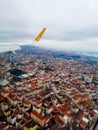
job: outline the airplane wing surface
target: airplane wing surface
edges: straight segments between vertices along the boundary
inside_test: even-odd
[[[13,53],[16,49],[17,50],[21,49],[19,45],[17,44],[9,43],[11,44],[7,43],[2,43],[4,44],[0,44],[0,53],[4,52],[13,51]]]

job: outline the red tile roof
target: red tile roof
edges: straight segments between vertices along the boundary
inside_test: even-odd
[[[15,97],[15,95],[11,93],[8,95],[9,100],[10,98],[12,101]]]
[[[78,121],[82,120],[84,114],[81,112],[77,115],[77,120],[80,120]]]
[[[0,96],[0,101],[4,100],[4,97],[2,96]]]
[[[28,106],[29,104],[30,106],[31,102],[30,100],[26,100],[24,103],[24,105]]]
[[[65,123],[62,119],[61,120],[59,116],[55,116],[54,118],[56,122],[58,122],[62,127]]]
[[[21,114],[21,111],[16,109],[16,110],[12,113],[16,115]]]
[[[41,114],[34,110],[30,113],[35,116],[41,120],[44,120],[45,119]]]
[[[38,100],[35,102],[37,105],[41,105],[43,101],[42,100]]]
[[[86,122],[82,120],[80,124],[81,127],[84,128],[88,125],[87,124]]]
[[[4,122],[0,122],[0,130],[1,130],[5,129],[8,125],[8,124]]]
[[[9,126],[6,130],[14,130],[14,127],[13,126]]]

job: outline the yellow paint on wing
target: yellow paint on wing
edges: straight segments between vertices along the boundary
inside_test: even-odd
[[[46,30],[46,28],[43,28],[41,32],[35,37],[34,41],[37,41],[38,42],[41,38]]]

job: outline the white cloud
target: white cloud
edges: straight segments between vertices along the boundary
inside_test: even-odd
[[[93,10],[96,10],[98,7],[98,1],[96,0],[86,0],[87,3],[89,8]]]
[[[85,51],[98,51],[98,37],[96,38],[91,38],[83,40],[68,41],[63,41],[49,40],[43,40],[37,43],[35,42],[36,43],[33,42],[32,44],[39,47],[42,47],[50,49],[61,50],[65,51],[68,50],[75,50],[80,51],[78,50]]]
[[[96,39],[98,36],[98,1],[96,0],[61,0],[63,1],[57,0],[7,0],[0,0],[0,42],[20,42],[24,43],[32,41],[34,37],[44,26],[48,28],[43,38],[40,40],[44,41],[42,39],[47,39],[47,45],[48,47],[48,42],[50,42],[51,48],[60,48],[62,49],[65,45],[65,43],[68,43],[68,48],[70,48],[73,46],[77,48],[81,48],[81,46],[75,46],[75,43],[80,42],[78,43],[82,42],[81,45],[84,46],[84,50],[85,48],[85,41],[89,41],[87,43],[87,44],[91,43],[96,49],[98,45],[95,40],[92,41],[91,39]],[[58,44],[55,46],[54,42],[55,40]],[[63,45],[60,47],[59,43]],[[96,43],[95,47],[93,44]],[[45,45],[42,46],[46,46],[46,43]]]

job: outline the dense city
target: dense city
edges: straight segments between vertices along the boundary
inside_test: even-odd
[[[0,56],[0,130],[94,130],[97,124],[98,118],[98,64],[91,64],[84,61],[71,59],[70,60],[62,58],[57,58],[45,56],[41,56],[34,54],[24,52],[10,53],[1,53]]]

